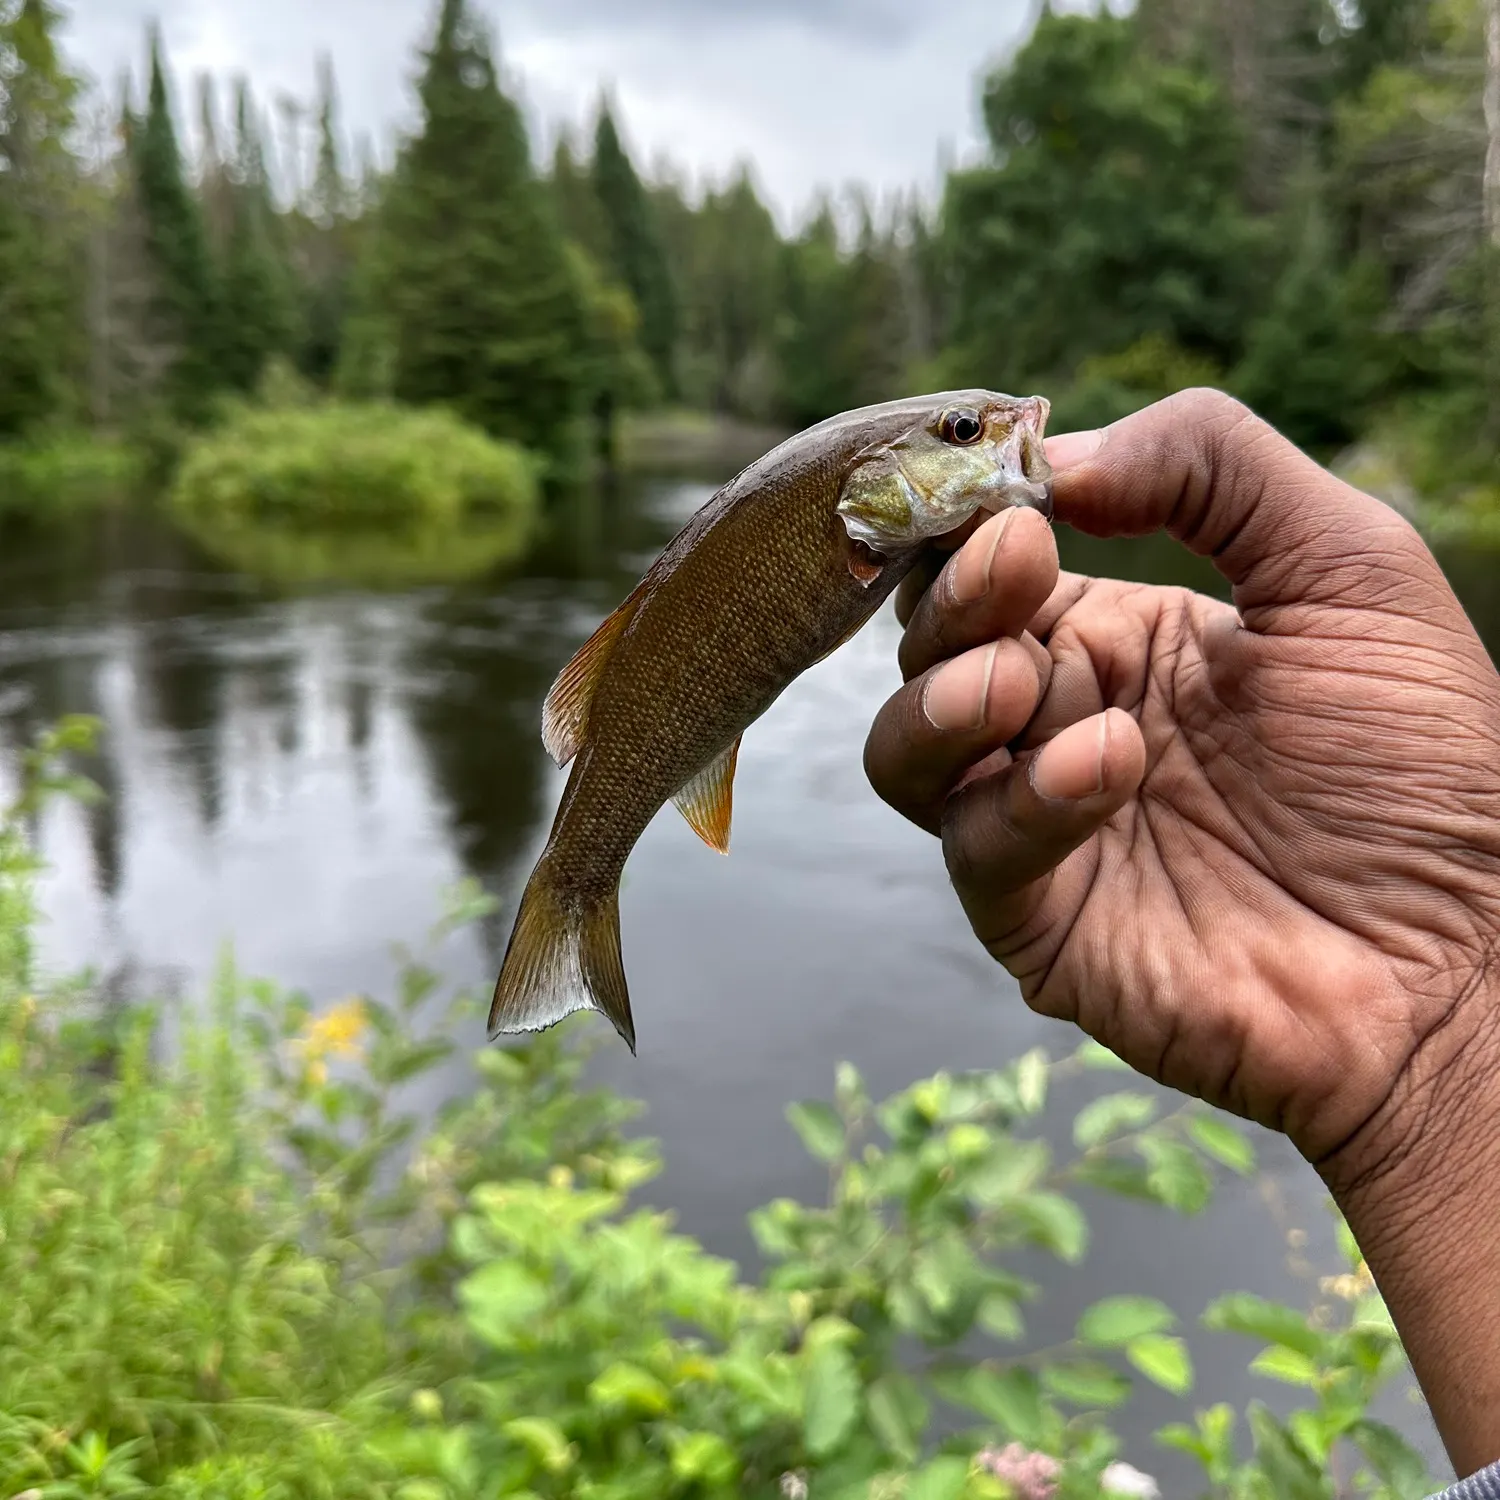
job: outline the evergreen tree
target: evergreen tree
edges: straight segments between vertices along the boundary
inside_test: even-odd
[[[675,359],[678,329],[677,301],[653,207],[620,140],[612,114],[605,102],[599,111],[591,176],[594,190],[603,215],[609,261],[616,276],[630,292],[640,310],[641,343],[653,362],[664,392],[675,393]]]
[[[58,14],[43,0],[27,0],[8,20],[0,9],[0,436],[12,435],[69,411],[81,383],[84,265],[78,165],[67,144],[80,85],[63,65],[55,42]]]
[[[235,149],[230,197],[228,239],[224,249],[222,288],[223,320],[219,351],[221,375],[228,386],[244,392],[254,388],[271,356],[288,351],[292,341],[289,271],[280,252],[279,227],[271,196],[258,118],[247,82],[240,80],[236,88]]]
[[[608,228],[588,165],[577,156],[566,132],[560,134],[554,149],[550,182],[558,219],[566,236],[582,249],[601,267],[612,263]]]
[[[165,395],[176,413],[190,419],[202,417],[219,374],[217,366],[218,296],[200,207],[186,183],[170,107],[159,33],[153,26],[149,36],[150,81],[146,118],[131,134],[131,161],[152,269],[158,322],[169,329],[177,350],[167,377]]]
[[[349,314],[352,261],[352,221],[356,212],[355,196],[344,170],[338,138],[336,85],[331,57],[320,60],[317,161],[309,205],[310,222],[305,253],[307,268],[306,323],[300,364],[304,372],[321,383],[330,379],[338,363],[343,326]]]
[[[543,184],[533,174],[521,112],[500,89],[487,37],[461,0],[444,0],[420,88],[423,119],[420,133],[405,149],[386,199],[379,242],[381,311],[391,335],[395,395],[405,400],[446,402],[488,430],[537,448],[561,453],[586,399],[582,355],[584,332],[580,292]]]

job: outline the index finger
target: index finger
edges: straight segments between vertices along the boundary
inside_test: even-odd
[[[1217,390],[1187,390],[1099,430],[1053,437],[1045,445],[1055,473],[1054,495],[1057,518],[1095,536],[1138,536],[1164,528],[1196,554],[1209,557],[1234,586],[1235,602],[1249,625],[1251,613],[1290,605],[1357,602],[1375,573],[1389,581],[1390,558],[1395,549],[1409,550],[1416,532],[1388,507],[1337,479],[1241,404]]]

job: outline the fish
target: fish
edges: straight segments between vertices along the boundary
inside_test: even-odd
[[[1051,517],[1052,483],[1042,441],[1051,404],[1045,399],[970,389],[909,398],[844,412],[794,435],[743,470],[694,513],[621,605],[606,618],[559,673],[542,707],[542,741],[559,768],[572,765],[549,836],[524,889],[495,988],[488,1023],[489,1036],[544,1030],[576,1011],[592,1009],[607,1017],[634,1055],[636,1036],[621,949],[618,891],[626,861],[645,828],[669,800],[710,848],[728,854],[734,778],[742,735],[802,672],[834,652],[870,620],[935,538],[957,529],[979,512],[1025,504]]]

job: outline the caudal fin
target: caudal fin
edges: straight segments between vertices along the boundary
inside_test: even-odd
[[[547,1029],[575,1011],[592,1008],[608,1017],[634,1054],[635,1035],[621,953],[617,887],[600,896],[584,896],[560,886],[545,855],[526,886],[495,990],[488,1025],[489,1035]]]

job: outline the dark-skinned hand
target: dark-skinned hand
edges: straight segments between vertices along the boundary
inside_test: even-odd
[[[1098,537],[1165,531],[1218,566],[1233,586],[1233,606],[1187,590],[1060,574],[1053,535],[1039,513],[1014,509],[986,521],[940,569],[913,575],[899,597],[904,686],[883,708],[868,739],[866,768],[880,796],[942,840],[950,875],[977,936],[1037,1011],[1073,1022],[1147,1076],[1283,1132],[1320,1171],[1349,1220],[1392,1310],[1459,1473],[1500,1458],[1500,1207],[1500,922],[1500,677],[1428,548],[1400,515],[1335,478],[1238,404],[1213,391],[1174,396],[1101,432],[1049,439],[1058,520]]]

